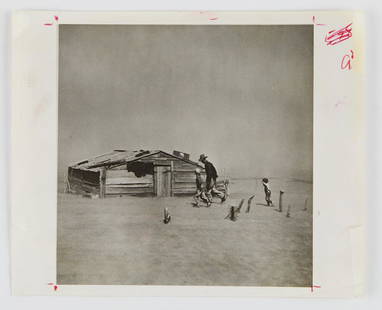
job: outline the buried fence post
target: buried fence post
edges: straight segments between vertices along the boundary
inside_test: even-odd
[[[231,221],[235,221],[237,220],[237,216],[236,215],[237,211],[235,206],[231,206],[228,214],[225,218],[226,219],[230,219]]]
[[[289,218],[290,216],[290,210],[291,206],[289,204],[288,206],[286,216],[287,217]]]
[[[241,209],[241,207],[242,207],[244,203],[244,199],[241,199],[241,200],[237,209],[237,213],[240,213]]]
[[[249,213],[250,211],[252,200],[256,199],[255,198],[255,195],[253,195],[248,199],[247,210],[246,208],[246,213]]]
[[[230,196],[229,195],[229,189],[228,184],[229,186],[229,180],[227,179],[225,179],[223,185],[224,183],[224,188],[226,197]]]
[[[305,201],[304,207],[303,211],[307,211],[307,206],[308,198],[306,198]]]
[[[282,197],[284,193],[284,191],[282,190],[280,190],[279,201],[279,207],[278,211],[281,212],[282,212]]]
[[[168,208],[164,208],[164,217],[163,221],[166,225],[167,224],[170,222],[171,218],[171,216],[168,211]]]
[[[230,220],[232,221],[236,221],[237,218],[235,212],[235,207],[233,206],[231,206],[230,211]]]
[[[241,199],[239,206],[235,207],[236,206],[231,206],[228,215],[224,218],[227,219],[227,218],[230,219],[232,221],[236,221],[237,219],[237,214],[240,213],[241,208],[244,203],[244,199]]]

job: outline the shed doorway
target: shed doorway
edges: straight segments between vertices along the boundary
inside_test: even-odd
[[[154,166],[154,192],[155,196],[162,197],[167,197],[172,196],[172,172],[171,165],[161,165],[159,166]]]

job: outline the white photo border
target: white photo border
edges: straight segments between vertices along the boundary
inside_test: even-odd
[[[12,24],[12,93],[11,146],[11,270],[12,292],[16,295],[70,295],[93,296],[250,296],[273,297],[350,297],[362,294],[364,288],[365,240],[364,224],[365,206],[365,157],[363,87],[365,81],[363,56],[364,50],[363,15],[359,12],[324,11],[278,12],[209,12],[205,11],[167,12],[116,12],[21,11],[13,13]],[[57,200],[58,60],[58,29],[61,24],[82,24],[209,25],[314,25],[314,161],[313,194],[313,282],[311,288],[283,287],[166,286],[102,285],[56,285]],[[325,38],[329,31],[340,29],[351,23],[352,37],[335,45],[327,45]],[[344,56],[349,54],[351,67],[340,68]]]

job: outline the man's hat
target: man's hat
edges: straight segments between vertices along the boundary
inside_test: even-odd
[[[208,156],[204,154],[201,154],[199,158],[199,161],[201,161],[207,158]]]

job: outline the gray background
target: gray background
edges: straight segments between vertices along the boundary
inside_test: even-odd
[[[234,177],[272,176],[312,180],[313,76],[313,25],[260,26],[159,26],[61,25],[59,36],[60,50],[59,95],[59,176],[63,177],[68,164],[116,149],[158,149],[169,151],[176,149],[190,153],[195,161],[200,153],[207,153],[220,171]]]

